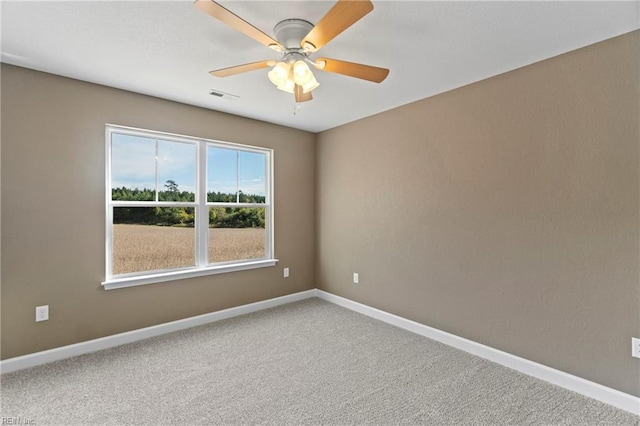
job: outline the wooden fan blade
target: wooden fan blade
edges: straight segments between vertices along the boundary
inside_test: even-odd
[[[229,26],[239,31],[268,47],[275,48],[280,51],[284,50],[282,45],[272,38],[230,11],[212,0],[196,0],[194,4],[195,7],[217,19]]]
[[[239,65],[216,70],[210,71],[210,75],[217,77],[227,77],[246,72],[260,69],[275,65],[274,61],[267,60]]]
[[[374,82],[379,83],[385,79],[389,73],[388,69],[361,64],[326,58],[319,58],[314,62],[321,65],[319,69],[330,72],[349,76]]]
[[[301,42],[301,47],[312,52],[315,52],[349,27],[373,10],[373,4],[368,0],[339,0],[321,19],[309,33],[304,38]]]
[[[294,89],[295,101],[298,103],[309,101],[313,99],[312,92],[304,93],[302,86],[296,84]]]

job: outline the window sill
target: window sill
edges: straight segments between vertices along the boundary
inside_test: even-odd
[[[278,259],[269,259],[265,260],[249,261],[246,262],[214,266],[210,266],[202,268],[158,273],[150,275],[144,275],[132,276],[107,280],[101,283],[105,290],[109,290],[169,281],[223,273],[239,271],[274,266],[278,261]]]

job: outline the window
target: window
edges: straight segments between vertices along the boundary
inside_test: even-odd
[[[106,132],[107,146],[106,278],[102,285],[108,289],[274,265],[271,195],[271,175],[272,151],[268,149],[109,125]]]

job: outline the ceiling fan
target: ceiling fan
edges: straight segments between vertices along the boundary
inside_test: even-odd
[[[211,75],[218,77],[226,77],[263,68],[272,67],[268,74],[270,81],[279,89],[294,94],[296,102],[304,102],[312,99],[312,92],[319,85],[308,64],[319,70],[345,75],[378,83],[382,82],[389,73],[388,69],[328,58],[318,58],[314,61],[309,57],[349,27],[373,10],[373,5],[370,0],[339,0],[321,19],[316,25],[301,19],[287,19],[275,24],[274,31],[275,39],[269,36],[219,4],[212,0],[196,0],[193,6],[270,48],[281,53],[282,57],[279,61],[265,60],[209,71]]]

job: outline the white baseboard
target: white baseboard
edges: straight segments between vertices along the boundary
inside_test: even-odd
[[[48,350],[8,359],[0,361],[0,373],[6,373],[11,372],[47,363],[117,346],[205,324],[230,318],[306,299],[317,296],[314,289],[275,298],[188,318],[100,338]]]
[[[627,411],[636,415],[640,415],[640,398],[616,390],[514,355],[404,318],[321,290],[316,289],[316,296],[327,301],[398,327],[440,342],[531,376]]]
[[[640,398],[616,390],[508,353],[398,316],[318,289],[314,289],[301,292],[171,322],[44,351],[0,361],[0,372],[6,373],[121,345],[169,333],[258,311],[310,298],[316,297],[343,307],[451,346],[534,377],[635,414],[640,416]]]

